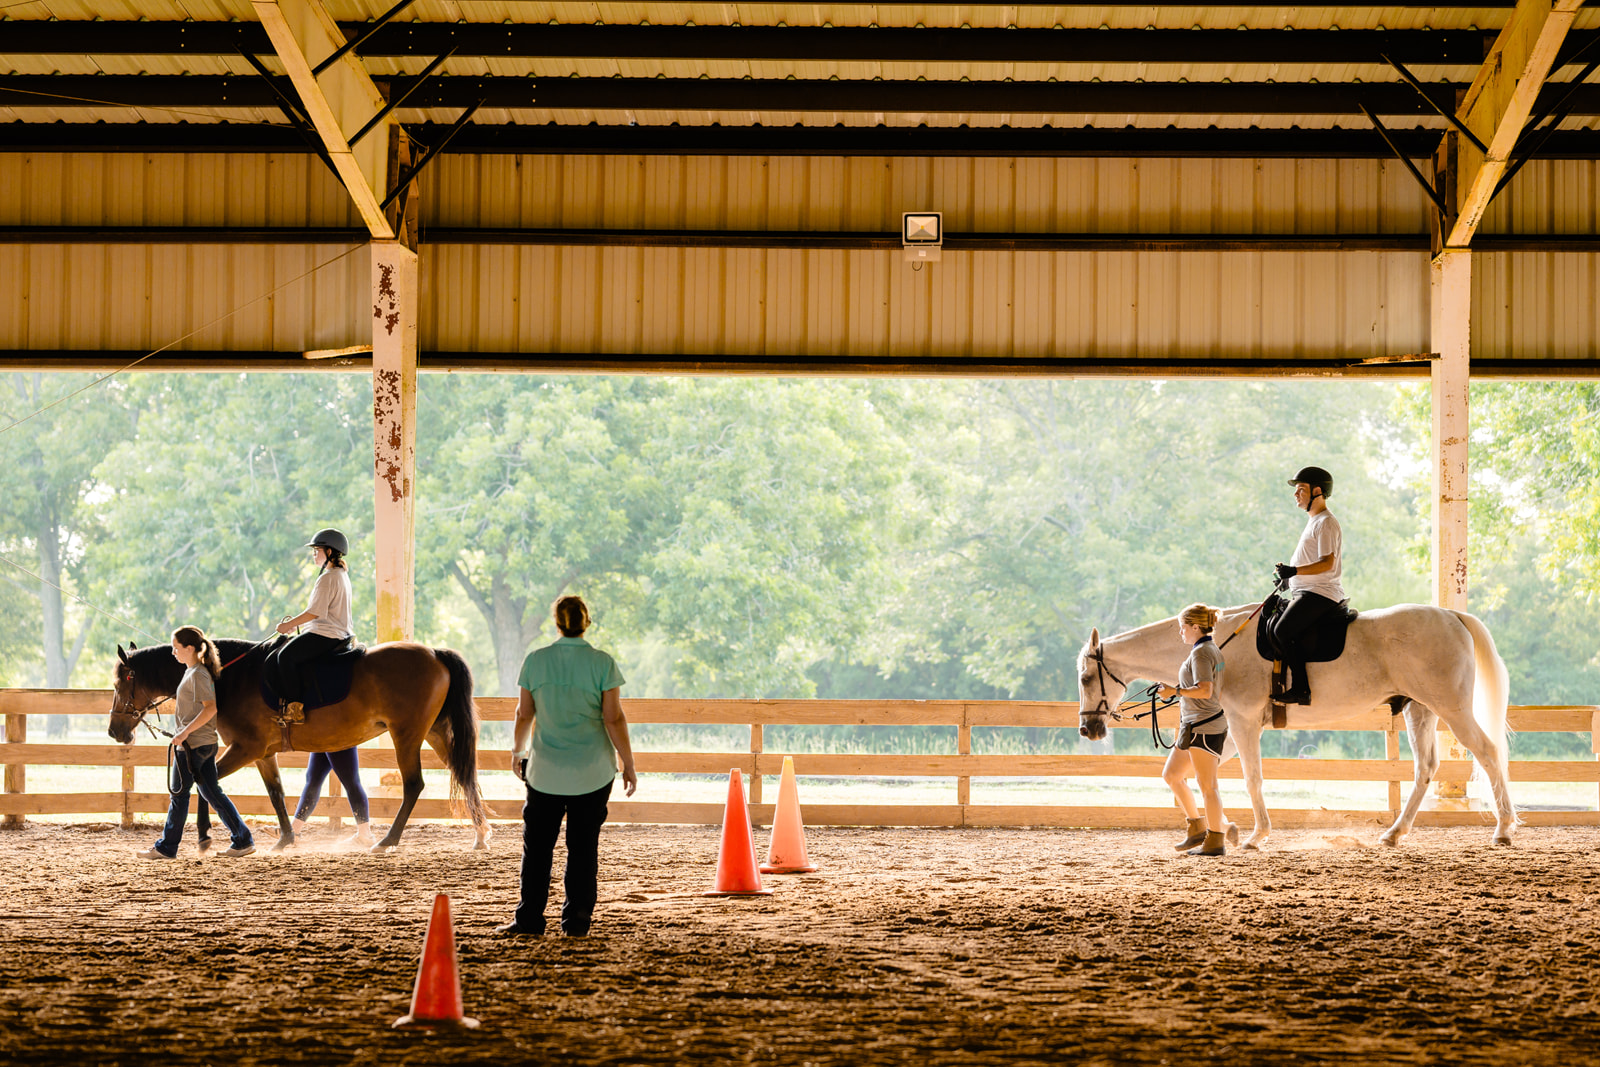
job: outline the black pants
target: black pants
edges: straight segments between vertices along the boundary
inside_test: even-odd
[[[1274,620],[1271,638],[1285,664],[1286,672],[1292,672],[1293,682],[1286,678],[1286,686],[1305,686],[1307,682],[1305,668],[1306,659],[1311,650],[1310,643],[1311,632],[1320,621],[1341,608],[1339,602],[1312,592],[1302,591],[1296,593]]]
[[[336,638],[306,632],[270,650],[263,666],[264,679],[281,701],[302,701],[306,700],[309,681],[306,665],[319,658],[338,652],[349,646],[351,638]]]
[[[523,810],[524,842],[520,883],[520,902],[514,918],[519,927],[537,933],[543,933],[553,860],[553,850],[565,816],[567,856],[564,878],[565,900],[560,921],[564,932],[580,936],[588,932],[597,898],[599,832],[607,817],[611,781],[589,794],[571,795],[548,794],[529,788]]]

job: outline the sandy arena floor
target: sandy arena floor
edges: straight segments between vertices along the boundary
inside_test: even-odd
[[[1169,834],[1111,831],[810,829],[815,875],[775,877],[770,898],[706,900],[719,839],[716,828],[609,826],[602,837],[601,904],[590,939],[510,942],[491,935],[515,902],[519,839],[507,825],[488,854],[470,853],[468,832],[443,825],[413,828],[397,856],[329,852],[329,831],[285,855],[196,861],[191,831],[179,862],[153,865],[130,857],[155,831],[35,825],[0,836],[7,891],[0,926],[0,1063],[182,1064],[705,1063],[925,1064],[1330,1062],[1491,1064],[1592,1062],[1600,1043],[1600,830],[1524,829],[1514,849],[1491,849],[1488,829],[1417,831],[1399,851],[1333,832],[1279,832],[1268,851],[1203,861],[1175,855]],[[425,1035],[389,1029],[407,1008],[433,891],[452,894],[467,1012],[483,1020],[477,1032]]]

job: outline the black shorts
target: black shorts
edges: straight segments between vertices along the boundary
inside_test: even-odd
[[[1220,759],[1222,754],[1222,749],[1227,737],[1227,732],[1223,731],[1215,734],[1194,734],[1188,748],[1198,748],[1203,749]]]

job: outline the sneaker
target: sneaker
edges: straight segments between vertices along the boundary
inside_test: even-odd
[[[257,850],[252,843],[243,847],[232,847],[222,852],[218,853],[218,858],[231,859],[239,858],[253,854]]]
[[[505,937],[539,937],[543,936],[543,931],[519,925],[514,921],[496,927],[493,933]]]
[[[174,860],[176,856],[170,856],[152,847],[152,848],[134,852],[135,857],[145,860]]]

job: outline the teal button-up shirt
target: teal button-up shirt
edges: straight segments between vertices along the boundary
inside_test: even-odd
[[[579,795],[595,791],[610,782],[616,774],[616,755],[602,719],[602,693],[624,685],[624,678],[613,657],[580,638],[562,637],[552,644],[531,652],[525,660],[517,683],[533,695],[535,713],[531,758],[526,775],[527,784],[540,792],[561,795]]]

